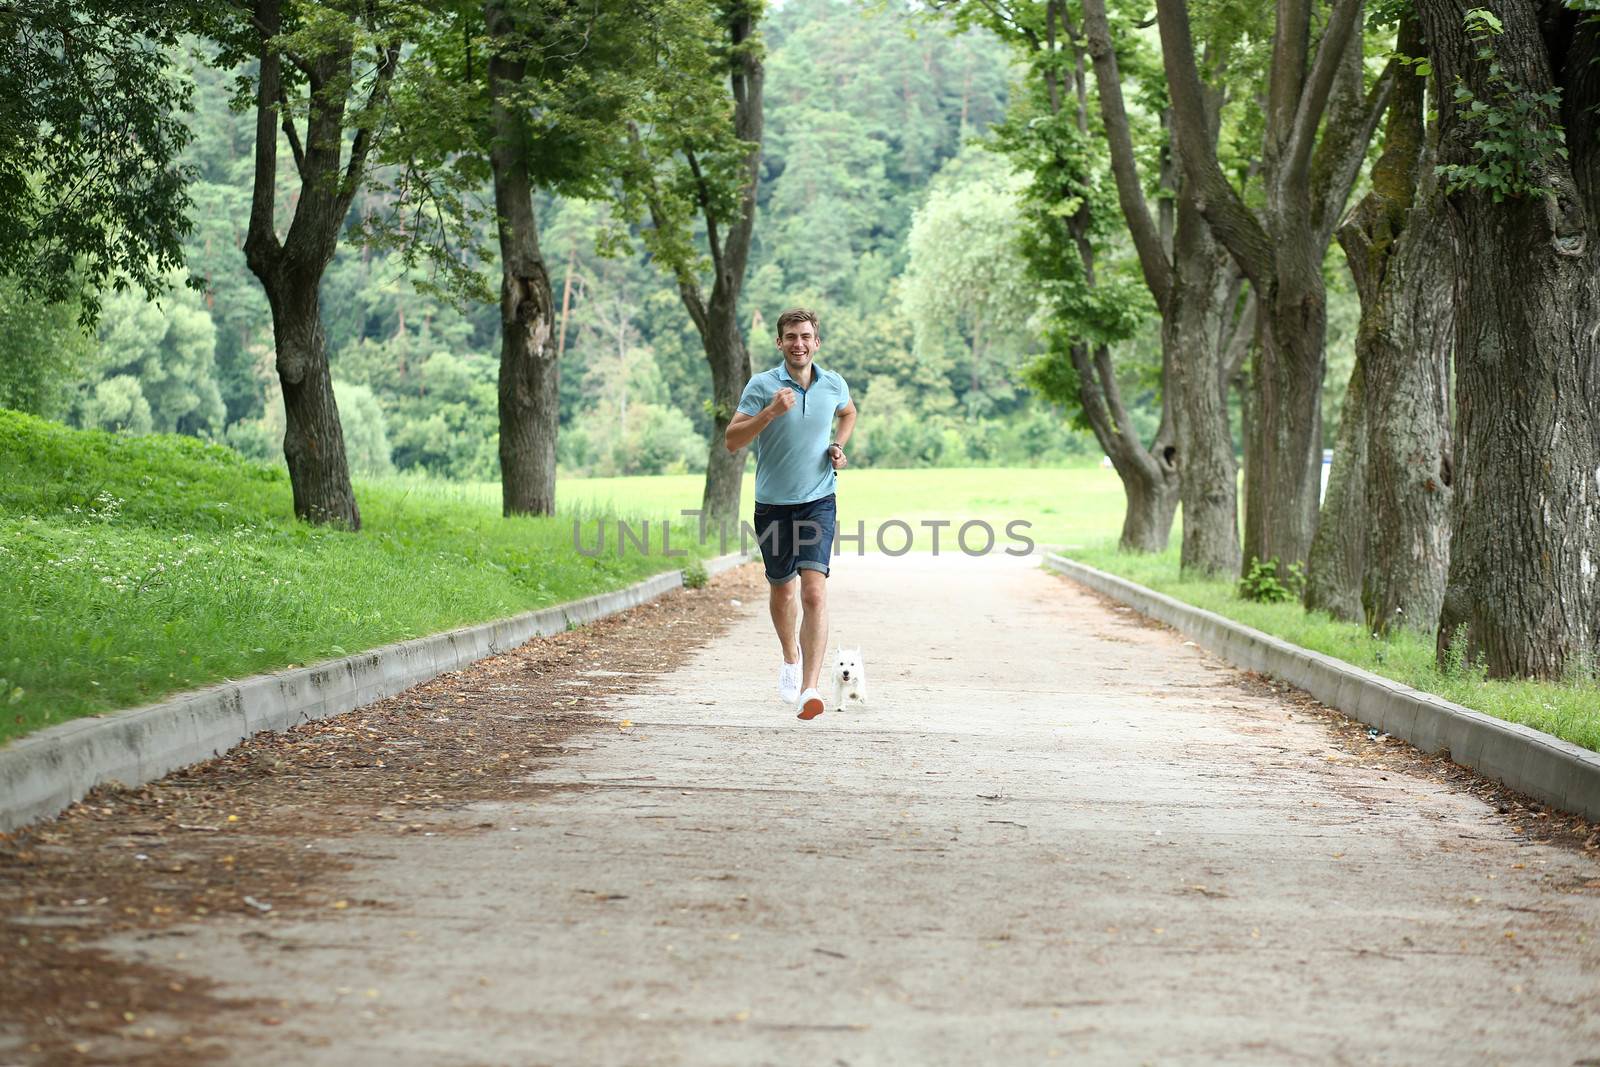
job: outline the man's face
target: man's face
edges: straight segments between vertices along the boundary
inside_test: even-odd
[[[777,339],[777,345],[786,362],[791,368],[802,369],[809,365],[820,344],[813,326],[810,322],[801,321],[785,325],[782,335]]]

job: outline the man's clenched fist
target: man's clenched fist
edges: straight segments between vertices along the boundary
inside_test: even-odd
[[[793,407],[796,401],[794,392],[791,388],[785,387],[777,390],[766,409],[773,418],[781,416]]]

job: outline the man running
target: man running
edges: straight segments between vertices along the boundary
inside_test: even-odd
[[[852,434],[857,412],[843,377],[813,364],[821,340],[817,314],[806,308],[786,310],[777,320],[777,345],[783,361],[776,367],[750,378],[724,437],[731,452],[755,442],[756,467],[754,524],[770,588],[770,612],[783,653],[778,688],[781,700],[798,705],[798,718],[810,721],[826,707],[818,686],[827,643],[826,584],[835,535],[835,472],[848,464],[843,446]]]

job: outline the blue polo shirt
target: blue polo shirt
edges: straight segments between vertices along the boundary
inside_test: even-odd
[[[745,387],[736,410],[747,415],[758,416],[781,387],[794,389],[797,403],[763,430],[755,439],[756,472],[755,497],[759,504],[801,504],[833,494],[837,478],[826,451],[833,438],[835,415],[850,404],[849,388],[841,375],[813,365],[811,388],[801,389],[782,362],[777,367],[753,376]]]

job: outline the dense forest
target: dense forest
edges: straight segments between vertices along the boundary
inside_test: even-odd
[[[560,474],[703,470],[708,516],[738,516],[745,451],[724,448],[724,432],[751,371],[772,361],[767,322],[784,305],[815,303],[824,316],[821,361],[852,379],[861,415],[860,464],[1048,463],[1103,454],[1127,497],[1121,548],[1162,551],[1181,512],[1181,566],[1369,626],[1432,634],[1441,661],[1481,662],[1491,675],[1582,676],[1600,659],[1600,89],[1600,4],[1586,0],[949,0],[861,4],[832,0],[492,0],[429,5],[254,0],[252,4],[90,0],[6,5],[0,100],[0,403],[93,426],[203,434],[286,464],[298,518],[360,530],[350,471],[418,470],[447,478],[500,478],[505,515],[550,514]]]

